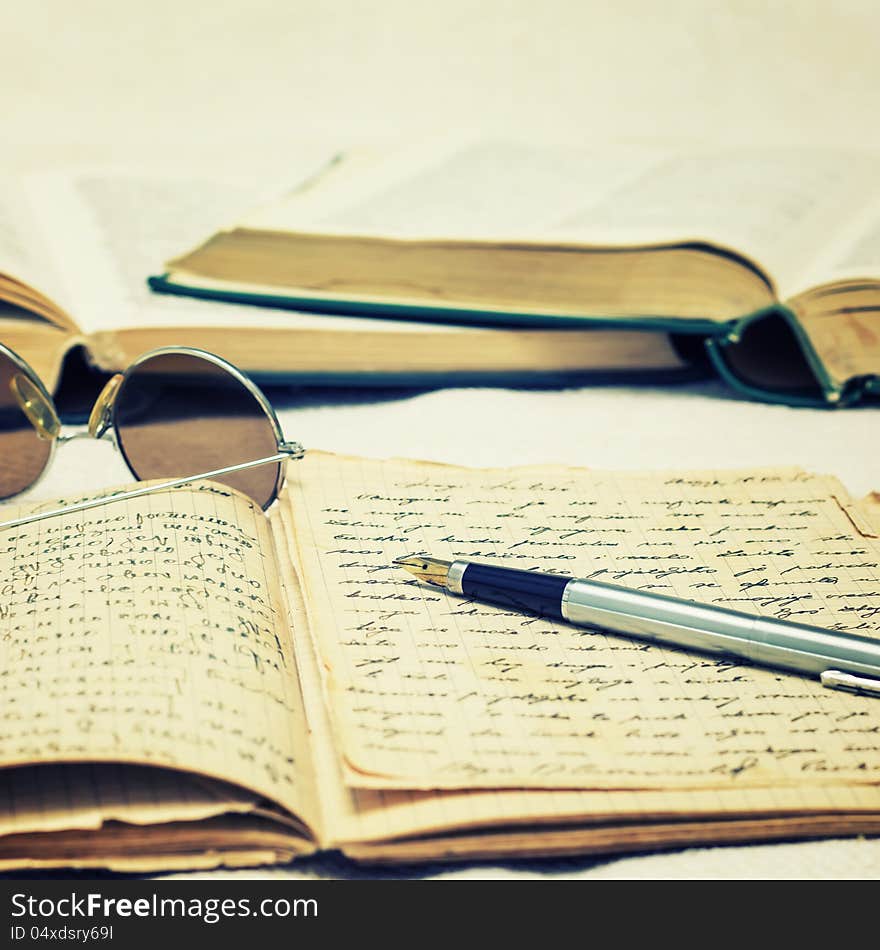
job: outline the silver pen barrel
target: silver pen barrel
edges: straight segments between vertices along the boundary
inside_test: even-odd
[[[449,561],[423,555],[408,555],[394,561],[421,580],[465,597],[616,634],[819,677],[825,687],[880,697],[880,641],[854,634],[772,618],[595,581],[495,566],[461,559]]]
[[[663,644],[744,659],[752,663],[821,676],[830,670],[878,679],[880,675],[880,641],[841,632],[753,615],[587,580],[572,579],[563,591],[561,611],[564,618],[573,624],[594,627]],[[855,688],[856,684],[834,681],[826,683],[839,688]]]

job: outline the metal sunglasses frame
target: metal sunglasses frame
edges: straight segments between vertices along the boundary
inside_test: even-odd
[[[82,438],[108,439],[119,452],[132,475],[138,477],[122,446],[114,410],[117,399],[133,371],[152,358],[164,355],[187,355],[202,359],[226,371],[253,396],[270,423],[276,440],[277,452],[271,456],[206,472],[117,492],[11,520],[0,522],[0,529],[20,526],[60,515],[86,510],[110,503],[188,484],[197,480],[214,478],[267,464],[279,463],[277,476],[269,500],[262,506],[264,510],[275,501],[284,483],[286,461],[302,458],[305,451],[300,443],[285,440],[278,418],[266,397],[251,379],[235,366],[217,355],[198,348],[183,346],[166,346],[147,351],[135,359],[124,372],[113,376],[104,387],[93,406],[86,431],[61,435],[61,423],[52,397],[32,367],[14,351],[0,342],[0,353],[12,361],[36,390],[44,417],[36,420],[29,410],[24,412],[35,429],[34,436],[51,442],[50,452],[41,471],[31,484],[11,498],[18,498],[30,491],[41,482],[54,460],[58,446]]]

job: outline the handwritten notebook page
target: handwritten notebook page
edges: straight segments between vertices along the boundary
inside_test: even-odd
[[[53,762],[106,761],[160,765],[195,772],[239,785],[309,819],[311,800],[298,778],[303,756],[307,761],[301,699],[265,514],[241,495],[204,483],[198,487],[161,492],[16,528],[0,533],[0,577],[4,578],[0,620],[0,698],[4,727],[0,732],[0,766]]]
[[[562,787],[603,789],[768,787],[876,783],[880,777],[880,704],[824,689],[811,679],[672,650],[472,603],[419,584],[391,564],[393,557],[415,551],[568,573],[870,635],[880,630],[880,546],[836,480],[788,470],[649,475],[598,473],[562,468],[480,471],[414,462],[357,460],[312,453],[290,473],[289,498],[304,596],[326,681],[335,734],[350,785],[387,788]]]
[[[293,533],[292,506],[286,497],[270,516],[293,628],[297,633],[294,643],[309,727],[316,785],[320,790],[321,819],[318,838],[323,847],[341,847],[349,855],[367,860],[415,860],[434,857],[455,847],[461,855],[547,853],[622,849],[628,843],[682,842],[682,817],[701,824],[701,836],[690,830],[693,840],[739,840],[777,834],[780,823],[831,815],[839,822],[849,815],[863,832],[880,811],[880,786],[810,786],[799,788],[743,788],[658,790],[478,789],[431,791],[350,787],[336,745],[306,609],[291,552]],[[527,827],[528,841],[514,841],[498,834],[498,828]],[[750,818],[748,830],[731,819]],[[430,835],[427,852],[420,839]],[[474,829],[467,840],[461,830]]]

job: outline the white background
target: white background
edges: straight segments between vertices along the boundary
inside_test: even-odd
[[[34,0],[7,5],[3,18],[3,135],[47,142],[101,142],[136,148],[139,142],[202,140],[217,142],[322,135],[353,139],[391,134],[417,134],[464,125],[523,131],[529,136],[673,138],[697,141],[800,141],[880,144],[880,127],[875,121],[880,10],[873,0],[614,0],[429,0],[152,0],[148,5],[115,0]]]

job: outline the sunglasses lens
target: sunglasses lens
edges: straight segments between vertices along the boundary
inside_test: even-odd
[[[194,475],[274,455],[278,450],[275,426],[255,395],[230,371],[199,355],[171,353],[149,357],[128,373],[117,396],[114,407],[115,427],[120,448],[134,474],[139,480],[170,479]],[[280,463],[273,463],[220,477],[216,480],[247,495],[264,509],[273,501],[280,476]]]
[[[40,389],[32,382],[30,376],[10,357],[0,350],[0,499],[12,497],[30,487],[40,476],[47,464],[52,450],[52,439],[44,424],[54,412]]]

